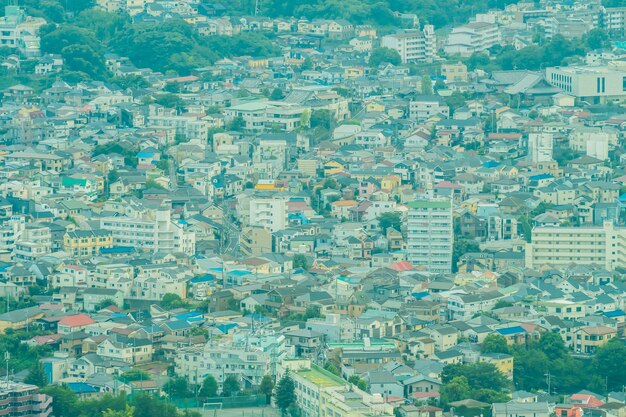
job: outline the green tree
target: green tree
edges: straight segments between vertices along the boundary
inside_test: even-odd
[[[78,407],[78,400],[76,394],[66,386],[56,385],[49,385],[41,389],[41,393],[51,396],[53,400],[52,407],[53,414],[56,416],[71,417],[78,417],[80,413],[80,409]]]
[[[348,382],[349,382],[355,385],[360,389],[364,391],[367,390],[367,382],[355,374],[349,377]]]
[[[626,385],[626,372],[624,372],[624,367],[626,363],[626,346],[623,340],[614,338],[598,350],[593,361],[593,368],[598,375],[606,380],[609,390],[619,390]]]
[[[230,131],[242,132],[245,129],[246,125],[246,123],[242,116],[237,116],[232,120],[228,123],[227,130]]]
[[[147,381],[151,379],[150,374],[142,370],[138,369],[131,369],[131,370],[124,372],[120,377],[121,380],[127,383],[134,381]]]
[[[276,101],[278,100],[282,100],[285,96],[284,92],[279,88],[275,88],[272,92],[269,98]]]
[[[185,304],[179,295],[171,293],[166,293],[163,297],[160,304],[164,309],[168,309],[179,308],[183,306]]]
[[[98,311],[111,306],[115,306],[118,307],[116,302],[114,300],[110,299],[105,299],[98,303],[95,307],[95,311]]]
[[[549,370],[550,366],[550,362],[548,358],[542,351],[536,350],[527,350],[524,348],[518,348],[514,353],[514,381],[517,388],[527,390],[547,389],[545,375]]]
[[[341,372],[339,368],[332,362],[331,361],[327,361],[324,365],[324,369],[331,373],[335,374],[333,375],[341,376]]]
[[[506,377],[491,363],[480,362],[472,364],[457,364],[447,365],[443,370],[442,380],[445,383],[451,382],[455,377],[465,377],[470,385],[473,389],[491,389],[499,391],[505,388],[508,384]]]
[[[222,394],[223,397],[228,397],[235,396],[239,393],[241,389],[239,381],[236,376],[231,374],[224,380]]]
[[[48,380],[41,362],[37,361],[30,369],[29,372],[24,381],[25,383],[30,384],[37,385],[38,387],[42,387],[47,386]]]
[[[583,40],[590,49],[594,50],[603,48],[610,44],[609,39],[607,32],[599,28],[595,28],[588,32],[583,38]]]
[[[383,234],[385,234],[388,228],[392,228],[398,231],[401,231],[402,221],[401,214],[397,212],[386,212],[381,214],[378,218],[379,225],[381,229]]]
[[[497,334],[489,334],[484,340],[481,346],[481,353],[503,353],[507,354],[510,353],[507,342],[506,338],[504,336]]]
[[[198,395],[202,398],[208,398],[217,397],[218,385],[215,379],[212,375],[208,375],[203,381],[200,389]]]
[[[259,386],[259,391],[260,393],[265,395],[267,404],[270,404],[271,400],[271,396],[273,392],[274,386],[274,382],[273,378],[269,375],[264,375]]]
[[[164,385],[163,390],[168,393],[171,397],[176,398],[190,398],[193,394],[189,387],[188,382],[186,378],[182,377],[174,376]]]
[[[102,414],[102,417],[134,417],[135,413],[135,408],[127,404],[124,410],[115,410],[109,409],[105,410]]]
[[[452,265],[455,272],[457,269],[457,264],[462,255],[467,253],[480,252],[480,247],[478,243],[474,240],[468,239],[455,239],[453,246]]]
[[[282,415],[285,416],[289,407],[295,403],[295,388],[294,383],[288,372],[279,380],[279,381],[276,387],[275,394],[275,400],[276,406],[280,409]]]
[[[293,268],[295,269],[299,269],[308,270],[309,266],[308,261],[305,255],[301,254],[296,254],[293,259]]]
[[[175,109],[178,111],[184,107],[184,101],[181,97],[176,94],[170,93],[165,94],[156,95],[156,103],[163,106],[167,108]]]
[[[399,53],[395,50],[390,48],[384,47],[373,49],[370,55],[369,62],[370,67],[377,67],[383,63],[389,63],[396,66],[401,64],[401,57]]]
[[[453,378],[442,386],[440,394],[441,398],[441,401],[445,404],[452,402],[458,401],[469,398],[471,395],[471,389],[467,379],[465,376],[458,376]]]
[[[567,349],[561,336],[557,333],[548,332],[544,332],[539,339],[536,344],[537,348],[543,352],[550,360],[554,360],[562,358],[567,356]]]
[[[430,76],[426,75],[424,75],[421,80],[421,93],[424,94],[428,95],[433,94],[433,85]]]
[[[334,116],[332,111],[325,109],[314,110],[311,114],[310,119],[310,124],[311,128],[321,128],[327,130],[331,130],[335,122]]]
[[[507,402],[510,400],[510,396],[506,393],[501,391],[497,391],[490,389],[479,389],[473,391],[471,397],[476,400],[490,404],[501,402]]]

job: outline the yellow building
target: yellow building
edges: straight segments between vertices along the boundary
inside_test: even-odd
[[[512,380],[513,376],[514,360],[513,356],[507,354],[497,353],[487,353],[481,355],[479,359],[480,362],[489,363],[493,364],[500,372],[508,378]]]
[[[381,181],[381,190],[386,191],[392,191],[399,187],[401,183],[401,177],[398,175],[387,175],[389,176],[384,176]]]
[[[442,64],[441,69],[441,75],[445,76],[448,82],[466,82],[468,77],[467,70],[467,66],[459,62],[455,64]]]
[[[384,112],[385,110],[385,105],[382,103],[376,100],[372,100],[367,103],[365,107],[367,112]]]
[[[595,353],[598,348],[603,346],[609,342],[612,338],[616,337],[617,333],[616,329],[605,326],[585,326],[577,330],[574,334],[574,345],[576,352],[580,353],[591,354]]]
[[[324,176],[327,177],[343,172],[344,172],[345,168],[345,165],[341,162],[337,160],[329,160],[331,161],[327,161],[324,165]]]
[[[65,251],[72,256],[77,257],[88,257],[98,255],[102,248],[110,248],[114,245],[111,231],[97,230],[86,231],[78,230],[65,233],[63,243]]]
[[[4,333],[8,329],[16,330],[25,329],[32,326],[33,322],[43,317],[44,313],[39,307],[29,307],[27,308],[11,311],[0,315],[0,333]]]
[[[344,71],[345,78],[356,78],[361,77],[365,75],[365,69],[362,67],[346,67]]]

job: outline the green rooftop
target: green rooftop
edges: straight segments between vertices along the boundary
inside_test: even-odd
[[[323,388],[328,387],[338,386],[342,386],[346,384],[345,380],[318,366],[313,364],[309,370],[298,371],[295,373],[299,376],[316,385]]]
[[[419,200],[407,203],[408,208],[423,209],[446,209],[451,207],[449,201],[436,201]]]

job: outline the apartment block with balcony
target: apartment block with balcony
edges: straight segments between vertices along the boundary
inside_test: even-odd
[[[409,208],[407,224],[408,235],[407,244],[407,260],[417,267],[424,267],[429,273],[450,273],[452,269],[452,249],[454,240],[452,206],[450,200],[419,200],[407,204]]]
[[[430,62],[436,58],[436,38],[433,25],[425,25],[423,30],[414,30],[401,33],[384,36],[381,41],[381,46],[395,50],[399,53],[403,63],[416,62]]]
[[[26,260],[34,260],[43,256],[50,254],[52,250],[52,241],[51,230],[45,226],[37,224],[27,224],[24,229],[20,237],[16,240],[14,253],[15,259]]]
[[[250,226],[262,226],[274,232],[284,229],[288,224],[287,201],[286,199],[279,196],[271,197],[255,197],[250,199],[249,222]]]
[[[462,56],[469,56],[477,52],[482,52],[486,51],[490,48],[499,44],[501,40],[501,36],[498,26],[494,24],[483,22],[474,22],[461,26],[455,27],[448,36],[444,49],[446,53],[451,55],[458,54]]]
[[[105,248],[111,248],[113,245],[112,235],[110,231],[98,230],[89,230],[85,231],[77,230],[76,231],[68,232],[64,235],[63,244],[65,251],[75,257],[87,257],[99,255],[100,249]]]
[[[0,416],[5,417],[49,417],[52,413],[52,397],[44,394],[40,394],[38,386],[27,384],[23,384],[5,380],[0,383]]]

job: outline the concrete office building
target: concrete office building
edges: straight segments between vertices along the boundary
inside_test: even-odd
[[[458,54],[462,56],[469,56],[476,52],[483,52],[494,46],[499,44],[501,39],[500,32],[497,25],[484,22],[475,22],[453,28],[452,32],[448,36],[444,49],[446,53],[451,55]]]
[[[606,66],[583,66],[561,67],[551,67],[546,69],[546,80],[552,85],[584,101],[595,104],[600,103],[605,103],[611,101],[620,101],[626,99],[626,71],[610,65]]]

